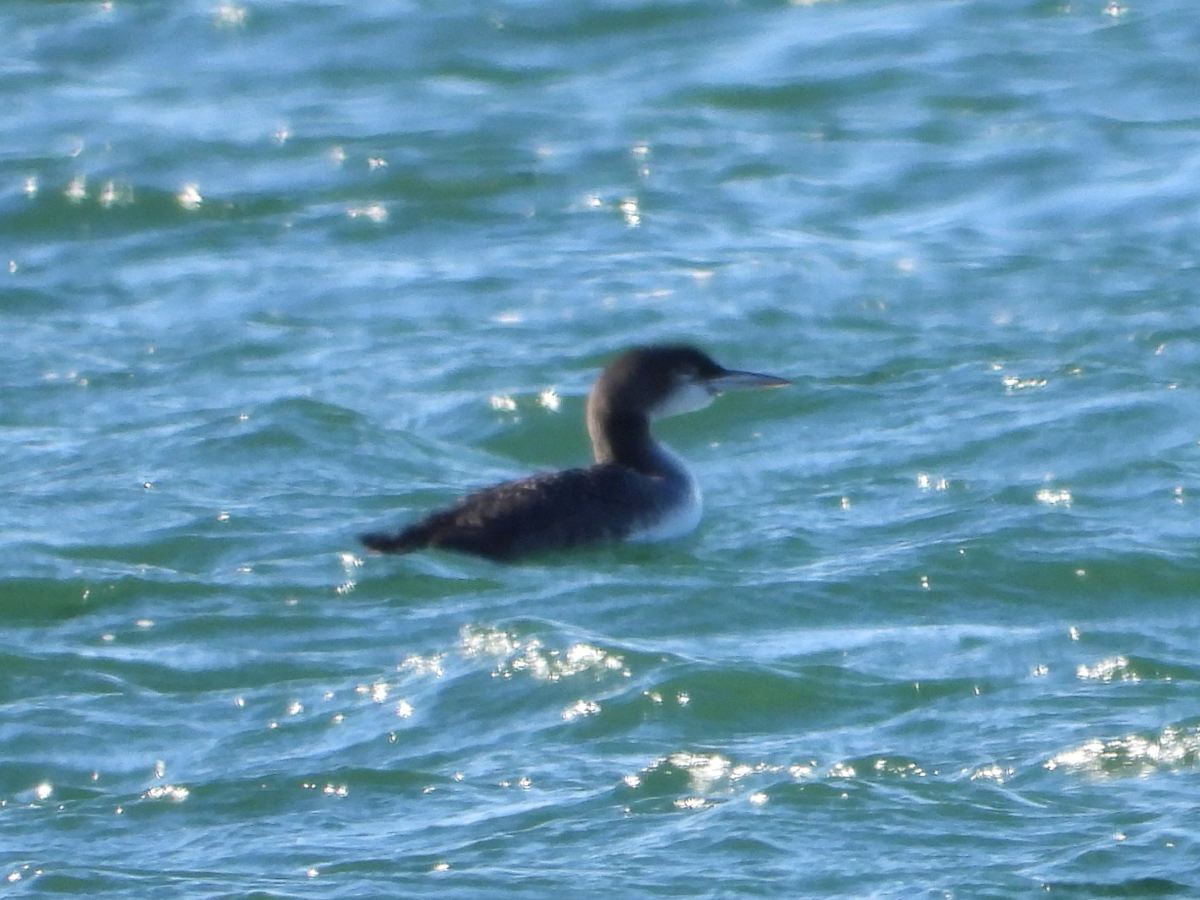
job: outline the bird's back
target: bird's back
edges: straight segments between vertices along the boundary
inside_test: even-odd
[[[655,525],[676,506],[689,500],[690,484],[679,483],[677,479],[648,476],[616,464],[598,464],[592,466],[545,473],[476,491],[447,509],[439,511],[397,533],[364,535],[362,541],[369,548],[380,552],[403,553],[429,548],[442,548],[498,560],[506,560],[546,551],[623,540]]]

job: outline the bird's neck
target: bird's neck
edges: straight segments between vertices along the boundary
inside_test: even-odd
[[[588,429],[596,462],[621,465],[652,477],[677,477],[686,479],[690,477],[680,461],[658,444],[651,433],[649,419],[644,415],[592,411],[588,417]]]

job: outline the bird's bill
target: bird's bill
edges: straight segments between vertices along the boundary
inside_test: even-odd
[[[757,389],[781,387],[791,384],[789,380],[770,375],[739,371],[725,371],[724,373],[707,381],[707,385],[710,390],[719,393],[738,390]]]

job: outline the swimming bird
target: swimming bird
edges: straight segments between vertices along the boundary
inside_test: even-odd
[[[446,549],[503,561],[541,552],[609,542],[662,540],[691,531],[699,522],[701,507],[700,489],[682,460],[655,440],[650,427],[653,420],[705,408],[718,394],[735,390],[784,386],[790,382],[774,376],[726,369],[700,350],[686,345],[657,345],[630,349],[606,366],[587,396],[586,422],[595,461],[591,466],[543,473],[481,489],[397,532],[365,534],[359,538],[368,549],[382,553],[404,553],[430,548]]]

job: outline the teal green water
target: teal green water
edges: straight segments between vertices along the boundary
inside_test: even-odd
[[[1200,893],[1200,560],[1200,307],[1196,302],[1200,193],[1200,16],[1187,3],[570,1],[559,3],[13,2],[0,7],[0,459],[6,523],[0,542],[0,894],[138,898],[597,897],[1015,898],[1186,897]],[[794,388],[722,400],[658,429],[703,484],[707,513],[696,534],[670,544],[598,550],[507,567],[451,556],[363,557],[353,535],[403,522],[484,483],[587,460],[583,397],[602,364],[639,341],[694,341],[729,366],[787,375]]]

